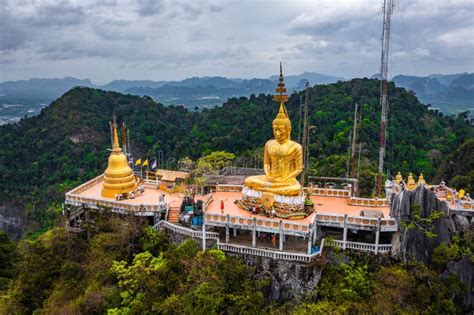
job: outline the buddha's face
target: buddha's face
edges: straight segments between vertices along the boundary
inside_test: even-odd
[[[273,133],[275,138],[278,142],[282,142],[289,139],[291,129],[285,124],[275,123],[277,124],[273,124]]]

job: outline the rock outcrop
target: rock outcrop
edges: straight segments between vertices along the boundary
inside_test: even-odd
[[[401,228],[401,222],[412,219],[415,210],[423,218],[427,218],[436,211],[443,213],[443,217],[434,222],[432,231],[437,237],[428,237],[425,232],[417,228],[409,229],[400,229],[398,244],[399,251],[396,255],[411,257],[426,263],[431,262],[431,256],[435,248],[442,243],[449,243],[451,234],[453,233],[455,228],[451,218],[449,217],[448,210],[446,203],[437,199],[436,195],[424,185],[420,185],[413,191],[405,190],[398,194],[394,195],[391,204],[391,216],[396,218],[398,224]]]
[[[470,229],[474,219],[456,214],[450,214],[446,202],[437,199],[435,193],[423,185],[419,185],[414,191],[406,190],[398,194],[393,196],[391,207],[391,215],[396,218],[399,224],[400,230],[396,235],[393,244],[396,249],[395,254],[405,258],[412,258],[427,263],[431,263],[431,256],[436,248],[442,243],[450,244],[453,235],[460,235]],[[472,311],[474,308],[474,301],[472,291],[474,287],[474,267],[471,260],[467,256],[457,261],[450,261],[441,275],[442,279],[454,274],[465,285],[466,291],[463,301],[463,306],[464,310]],[[432,223],[432,231],[436,237],[428,237],[423,230],[415,228],[403,228],[400,223],[405,220],[411,220],[416,211],[423,218],[427,218],[436,211],[442,212],[443,216]]]
[[[321,277],[322,269],[314,264],[310,264],[279,260],[251,255],[243,254],[230,254],[238,257],[248,265],[255,268],[255,279],[268,280],[269,284],[265,288],[265,296],[268,301],[301,301],[304,296],[315,290]]]
[[[23,221],[21,213],[19,209],[13,207],[5,206],[0,206],[0,230],[4,231],[8,234],[11,239],[16,241],[20,239],[24,232],[23,227]]]

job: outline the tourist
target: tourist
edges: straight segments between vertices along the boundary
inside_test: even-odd
[[[273,247],[276,247],[276,241],[277,243],[276,234],[273,234],[272,237],[272,239],[271,239]]]

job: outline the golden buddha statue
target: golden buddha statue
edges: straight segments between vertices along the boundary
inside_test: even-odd
[[[395,178],[395,182],[396,184],[400,184],[403,180],[403,178],[400,171],[399,173],[398,171],[398,173]]]
[[[422,173],[420,173],[418,180],[418,184],[426,184],[426,182]]]
[[[119,145],[115,120],[112,126],[113,132],[113,146],[108,161],[108,166],[104,173],[104,181],[101,193],[103,197],[114,198],[116,194],[129,193],[137,189],[137,183],[133,171],[129,165],[127,159]]]
[[[273,132],[275,139],[270,140],[265,144],[264,153],[264,169],[265,175],[251,176],[246,178],[245,185],[251,189],[269,194],[273,194],[287,196],[296,196],[300,194],[301,186],[296,177],[302,172],[303,167],[302,148],[300,144],[290,139],[291,129],[291,122],[285,107],[284,102],[288,100],[282,72],[281,62],[280,64],[280,76],[278,86],[276,89],[277,94],[274,96],[274,100],[280,103],[279,111],[272,124]]]
[[[414,179],[412,173],[410,173],[407,180],[407,188],[410,190],[414,190],[416,188],[416,184]]]

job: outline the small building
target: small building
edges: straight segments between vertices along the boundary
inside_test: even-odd
[[[157,178],[160,182],[159,189],[167,191],[172,191],[178,186],[186,185],[189,180],[190,174],[186,172],[169,170],[159,169],[155,172]]]

